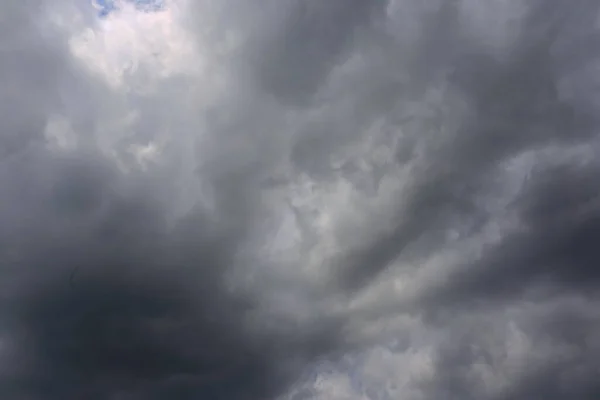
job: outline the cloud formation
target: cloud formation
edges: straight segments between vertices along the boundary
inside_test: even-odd
[[[0,116],[0,396],[4,399],[362,399],[459,399],[516,400],[534,398],[594,399],[599,390],[600,340],[598,252],[595,243],[600,230],[597,79],[599,7],[593,1],[467,0],[309,1],[170,0],[148,11],[126,1],[100,16],[91,3],[77,0],[11,0],[1,6]]]

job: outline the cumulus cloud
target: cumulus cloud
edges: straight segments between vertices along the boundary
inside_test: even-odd
[[[477,0],[299,1],[188,0],[91,2],[76,0],[7,1],[0,18],[0,117],[0,396],[7,399],[362,399],[464,399],[593,398],[598,393],[600,344],[596,237],[599,233],[597,51],[600,10],[594,1]]]

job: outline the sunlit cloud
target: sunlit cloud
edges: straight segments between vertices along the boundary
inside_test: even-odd
[[[76,56],[86,63],[89,68],[100,74],[114,87],[122,86],[125,82],[132,83],[125,77],[142,77],[141,89],[146,85],[152,85],[157,78],[165,78],[178,74],[190,74],[202,72],[204,62],[193,41],[178,23],[178,17],[180,2],[172,1],[165,3],[164,8],[150,12],[140,12],[136,4],[122,1],[118,7],[100,20],[94,28],[88,28],[71,38],[71,49]]]

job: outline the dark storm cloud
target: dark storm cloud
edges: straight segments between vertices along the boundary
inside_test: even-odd
[[[545,171],[531,174],[531,180],[524,190],[523,197],[517,200],[515,207],[519,207],[523,228],[504,237],[501,241],[490,248],[472,265],[465,266],[442,291],[435,294],[447,301],[451,299],[472,300],[480,297],[504,299],[508,296],[518,295],[535,284],[558,285],[564,289],[578,292],[597,291],[599,275],[596,266],[600,256],[595,243],[599,233],[598,196],[597,184],[600,170],[594,161],[590,165],[576,166],[572,165],[552,167]]]
[[[556,39],[552,34],[557,27],[546,22],[554,8],[547,10],[542,7],[531,9],[529,17],[522,22],[524,27],[515,47],[500,60],[484,55],[472,55],[473,48],[468,44],[454,51],[461,54],[432,64],[439,68],[451,71],[450,80],[452,89],[459,92],[471,107],[456,131],[446,131],[443,125],[431,132],[421,132],[422,139],[429,148],[424,164],[415,170],[412,182],[403,193],[403,204],[395,218],[401,223],[351,257],[349,277],[352,282],[349,287],[360,286],[360,282],[368,282],[404,252],[407,246],[426,239],[437,230],[473,225],[475,229],[487,220],[485,215],[478,205],[479,198],[489,190],[499,163],[528,151],[555,145],[573,145],[590,141],[596,133],[596,117],[589,108],[579,107],[562,98],[557,88],[564,71],[559,70],[552,50]],[[561,28],[565,29],[570,26],[560,20]],[[428,252],[433,244],[429,243],[424,251]],[[461,22],[454,17],[449,17],[457,24]],[[585,62],[593,61],[593,54]]]
[[[43,24],[46,2],[11,2],[3,7],[2,93],[0,198],[2,282],[0,338],[11,350],[3,353],[0,374],[0,397],[7,399],[61,399],[168,398],[255,399],[272,398],[283,391],[309,361],[334,349],[335,327],[331,324],[295,328],[293,332],[270,333],[259,317],[252,321],[257,308],[252,297],[232,293],[226,282],[239,247],[243,243],[246,224],[255,211],[252,190],[243,181],[245,174],[231,162],[231,168],[224,162],[220,171],[213,172],[219,211],[227,213],[231,223],[223,223],[199,205],[173,223],[166,185],[140,173],[124,174],[110,157],[88,144],[87,150],[55,150],[47,148],[43,133],[48,116],[57,111],[75,115],[75,129],[93,129],[102,122],[86,104],[85,96],[98,96],[89,83],[94,79],[79,72],[70,58],[65,38]],[[86,124],[77,124],[77,118],[86,118],[85,112],[92,113]],[[83,137],[93,132],[76,132]]]
[[[121,178],[99,158],[59,159],[36,153],[13,164],[3,175],[19,175],[18,183],[3,181],[2,203],[13,205],[2,213],[3,224],[3,336],[9,332],[14,349],[3,372],[2,397],[7,398],[111,398],[119,393],[135,398],[181,398],[250,399],[268,397],[282,389],[294,370],[293,366],[330,349],[333,331],[316,328],[316,332],[287,337],[257,334],[245,321],[253,313],[252,299],[235,296],[227,291],[224,279],[239,240],[234,232],[222,232],[200,212],[188,214],[185,221],[169,229],[161,204],[153,204],[151,190],[143,189],[143,183]]]
[[[507,162],[524,154],[552,148],[565,150],[583,145],[592,153],[597,147],[597,92],[584,84],[596,85],[587,68],[597,64],[600,55],[591,44],[596,34],[598,5],[588,2],[577,2],[570,5],[554,2],[538,2],[526,14],[514,46],[501,57],[486,54],[477,46],[467,41],[440,36],[440,40],[454,43],[447,53],[432,51],[437,58],[426,68],[447,71],[450,88],[458,92],[469,108],[456,131],[444,130],[444,123],[434,132],[420,132],[426,151],[425,160],[413,172],[393,217],[399,222],[342,257],[344,287],[350,292],[369,286],[375,278],[405,260],[419,268],[428,255],[448,243],[446,231],[453,230],[466,238],[474,238],[499,216],[489,214],[483,206],[495,190],[500,172]],[[598,163],[576,155],[562,161],[541,161],[530,171],[520,193],[506,208],[517,216],[518,225],[492,244],[483,244],[474,261],[464,260],[441,267],[455,270],[442,272],[449,277],[419,294],[412,313],[425,315],[443,332],[460,331],[443,318],[480,309],[494,310],[523,299],[543,303],[564,295],[579,295],[589,299],[583,310],[597,307],[599,254],[595,244],[599,236],[598,217]],[[598,329],[596,313],[564,319],[565,313],[558,309],[541,318],[531,316],[537,325],[530,334],[535,338],[546,330],[553,344],[563,349],[562,355],[539,365],[532,361],[523,376],[510,380],[506,387],[495,393],[477,390],[482,378],[476,374],[478,366],[485,365],[494,371],[498,360],[482,345],[479,355],[473,353],[480,339],[479,324],[474,322],[474,333],[464,337],[459,334],[438,352],[433,381],[425,384],[428,398],[461,398],[517,399],[534,397],[591,399],[597,392],[597,346],[585,337]],[[449,26],[460,23],[456,14],[435,14],[452,20],[444,25],[451,36],[460,30]],[[572,333],[562,335],[566,328]],[[420,52],[427,54],[427,46]]]
[[[484,316],[478,313],[482,310],[469,309],[469,316],[463,315],[454,320],[456,313],[443,320],[445,336],[438,348],[435,359],[436,372],[433,380],[421,383],[427,398],[494,399],[524,399],[541,396],[553,399],[569,397],[585,400],[595,398],[598,389],[597,374],[598,363],[597,358],[598,347],[597,332],[598,326],[597,299],[586,299],[576,296],[572,297],[556,294],[553,299],[539,303],[521,302],[516,313],[511,312],[503,316],[490,309],[483,310]],[[511,321],[507,330],[503,321],[508,315]]]
[[[301,103],[309,102],[311,98],[327,78],[329,72],[344,56],[352,46],[354,38],[360,34],[360,28],[366,29],[379,10],[379,14],[385,8],[386,1],[369,0],[365,1],[343,1],[335,0],[326,2],[312,1],[295,1],[291,4],[288,16],[283,22],[281,32],[275,32],[273,38],[274,42],[269,44],[257,68],[259,79],[267,90],[284,102]]]
[[[152,68],[120,77],[132,86],[109,86],[74,57],[68,24],[93,26],[93,10],[83,8],[83,17],[49,24],[53,10],[69,16],[80,4],[65,2],[14,1],[2,6],[0,122],[0,397],[8,399],[201,399],[352,398],[336,386],[328,396],[321,383],[301,382],[319,361],[339,362],[358,398],[487,399],[566,398],[590,400],[598,389],[598,283],[596,239],[600,234],[600,166],[588,155],[595,150],[598,123],[595,73],[598,6],[592,1],[496,1],[477,9],[473,1],[263,1],[259,12],[237,0],[193,3],[184,22],[206,60],[216,63],[215,79],[186,76],[166,78],[146,92],[133,89]],[[392,335],[403,345],[388,351],[406,359],[385,383],[384,359],[373,360],[363,372],[376,383],[361,390],[353,363]],[[365,209],[337,197],[331,210],[305,211],[295,197],[300,181],[315,198],[337,184],[351,187]],[[397,279],[408,289],[390,300],[394,308],[366,310],[384,321],[361,325],[360,296],[386,297],[378,287]],[[280,223],[278,190],[297,201],[291,206],[306,238],[270,228]],[[47,125],[58,114],[64,116],[77,140],[58,149],[49,145]],[[131,145],[160,142],[167,132],[157,165],[137,164]],[[492,26],[499,15],[491,7],[518,9],[503,32],[494,36]],[[318,265],[318,284],[303,282],[305,269]],[[422,375],[413,374],[408,359],[422,356]],[[511,161],[528,157],[532,164],[507,171]],[[264,248],[283,246],[282,263]],[[503,225],[491,242],[484,236],[494,225]],[[427,261],[435,256],[443,260],[435,274]],[[447,261],[441,251],[449,248],[459,254]],[[503,187],[514,181],[524,182],[511,193]],[[577,147],[589,158],[565,155]],[[381,161],[381,148],[391,153],[390,161]],[[332,237],[321,225],[334,225]],[[333,263],[331,275],[320,271]],[[517,221],[504,229],[503,219]],[[295,390],[300,382],[312,387]]]
[[[488,173],[500,161],[531,150],[535,151],[550,146],[569,146],[586,144],[591,151],[596,147],[597,121],[593,104],[595,100],[589,92],[577,93],[578,99],[565,99],[557,90],[566,73],[552,50],[559,37],[551,35],[554,30],[567,31],[580,23],[580,19],[568,20],[560,19],[560,25],[549,24],[553,7],[532,13],[523,36],[524,49],[517,48],[516,56],[507,69],[500,67],[487,69],[488,77],[479,82],[471,75],[467,80],[479,93],[474,97],[477,111],[474,126],[463,133],[450,146],[449,159],[442,158],[450,171],[459,168],[460,174],[438,186],[442,188],[457,183],[464,185],[472,179],[494,179]],[[551,279],[561,286],[574,284],[576,289],[596,285],[595,265],[597,258],[592,244],[597,234],[597,187],[599,169],[596,162],[588,161],[581,155],[562,162],[558,161],[548,166],[540,165],[527,174],[527,180],[520,195],[510,205],[511,210],[516,211],[523,226],[514,233],[506,236],[496,245],[484,252],[480,260],[464,269],[455,279],[457,287],[446,287],[460,297],[469,298],[474,294],[470,289],[479,291],[482,296],[518,290],[531,284],[530,280]],[[577,49],[581,39],[584,43],[597,32],[584,30],[562,38]],[[598,12],[596,5],[579,4],[570,14],[581,15],[585,10],[594,15]],[[597,61],[599,55],[591,51],[579,64],[580,69]],[[460,195],[466,199],[474,195],[463,190]],[[485,189],[485,183],[478,183],[476,187]],[[444,198],[438,194],[432,198]]]

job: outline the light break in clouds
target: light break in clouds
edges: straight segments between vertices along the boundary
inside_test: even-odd
[[[146,400],[150,399],[277,400],[462,400],[598,399],[600,390],[600,204],[599,118],[600,2],[587,0],[166,0],[162,1],[4,0],[0,11],[0,398],[8,400]]]

